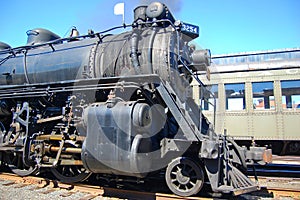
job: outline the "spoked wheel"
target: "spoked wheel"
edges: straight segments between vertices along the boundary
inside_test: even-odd
[[[51,170],[51,171],[56,178],[60,181],[62,182],[69,183],[80,182],[86,180],[92,173],[90,172],[81,165],[62,165],[58,164],[56,167],[52,167]],[[75,160],[81,160],[81,158],[80,154],[72,154],[71,157]],[[68,143],[69,144],[64,144],[67,145],[69,147],[76,147],[76,144]]]
[[[87,171],[83,166],[77,166],[73,165],[71,166],[60,166],[53,168],[51,168],[51,171],[55,177],[59,180],[63,182],[68,183],[80,182],[86,180],[92,173]]]
[[[21,153],[8,153],[10,154],[5,154],[5,161],[12,172],[20,176],[26,176],[33,175],[37,174],[38,170],[38,169],[37,165],[27,166],[26,167],[23,161],[23,154]]]
[[[191,196],[197,194],[201,189],[203,185],[204,179],[204,174],[202,168],[197,164],[189,158],[185,157],[179,157],[174,160],[168,165],[165,176],[166,182],[170,190],[175,194],[181,196]]]
[[[12,146],[20,150],[18,150],[7,152],[3,155],[3,162],[9,167],[12,172],[20,176],[24,176],[35,175],[38,173],[38,167],[34,161],[29,158],[30,156],[25,153],[30,151],[29,148],[30,144],[29,139],[25,139],[24,138],[25,142],[24,146],[19,146],[15,143],[19,136],[19,133],[16,133],[15,128],[11,128],[5,136],[3,142],[8,144],[8,146]]]

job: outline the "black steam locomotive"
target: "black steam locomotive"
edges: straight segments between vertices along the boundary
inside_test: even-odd
[[[242,173],[248,163],[262,161],[267,152],[265,148],[253,147],[249,150],[239,147],[235,142],[225,135],[216,134],[211,123],[202,115],[201,110],[192,98],[190,83],[193,78],[199,81],[202,97],[209,93],[195,74],[206,69],[210,64],[210,50],[198,50],[188,43],[198,36],[199,27],[175,20],[167,7],[163,4],[156,2],[146,6],[137,7],[134,11],[134,20],[133,24],[112,28],[132,27],[131,31],[113,35],[102,32],[89,31],[87,35],[78,35],[76,29],[72,30],[73,35],[64,39],[47,30],[40,28],[28,31],[28,41],[26,46],[12,48],[4,43],[0,43],[0,152],[1,164],[7,166],[15,173],[21,176],[34,175],[46,168],[50,169],[59,180],[67,182],[85,181],[93,172],[115,180],[119,177],[144,179],[164,172],[166,182],[171,191],[178,195],[187,196],[198,194],[204,183],[209,183],[213,192],[237,194],[257,190],[257,185],[252,182]]]

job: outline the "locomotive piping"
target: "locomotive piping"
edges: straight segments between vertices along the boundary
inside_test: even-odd
[[[138,42],[138,37],[140,36],[139,31],[141,30],[134,28],[133,31],[133,33],[131,37],[130,49],[130,53],[132,64],[134,68],[136,73],[139,74],[140,72],[140,65],[138,57],[138,52],[137,54],[138,48],[137,50]]]
[[[0,60],[0,65],[1,65],[11,58],[15,56],[13,53],[12,55],[10,55]]]
[[[14,56],[16,56],[16,54],[20,53],[21,50],[26,50],[33,49],[37,47],[40,47],[53,44],[60,42],[67,41],[71,38],[68,37],[66,38],[62,38],[56,39],[51,41],[38,44],[21,46],[20,47],[12,48],[5,50],[0,51],[0,55],[3,54],[9,53],[13,55]],[[116,29],[123,28],[131,27],[133,25],[129,24],[124,24],[126,25],[118,26],[103,31],[92,34],[80,35],[81,36],[72,37],[72,39],[87,38],[89,38],[95,36],[100,36],[100,35],[111,31]],[[0,62],[2,65],[2,59]],[[10,57],[9,58],[5,58],[5,59],[9,59]]]
[[[157,32],[157,29],[156,24],[153,24],[153,30],[150,37],[149,41],[148,54],[148,68],[150,73],[154,72],[153,71],[152,60],[153,44],[155,36]]]
[[[24,68],[24,72],[25,78],[27,83],[30,84],[28,76],[27,67],[26,60],[27,50],[25,50],[24,52],[23,50],[24,58],[23,56],[24,60],[23,58]]]

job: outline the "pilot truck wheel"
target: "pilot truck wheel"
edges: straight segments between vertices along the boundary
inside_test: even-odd
[[[197,194],[201,189],[203,185],[204,181],[204,174],[202,169],[199,165],[189,158],[185,157],[179,157],[175,159],[167,166],[165,177],[166,181],[166,182],[170,190],[175,194],[181,196],[189,196]]]

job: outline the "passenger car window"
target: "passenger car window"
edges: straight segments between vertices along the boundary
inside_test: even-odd
[[[245,105],[245,84],[243,83],[238,83],[234,84],[225,84],[226,102],[226,110],[230,110],[228,111],[235,110],[244,110],[246,106]]]
[[[205,96],[208,96],[202,100],[202,110],[206,110],[213,111],[214,109],[214,98],[209,94]],[[212,85],[207,86],[207,89],[213,94],[216,99],[216,105],[218,105],[218,85],[216,84]]]
[[[281,81],[282,99],[282,107],[285,108],[293,108],[300,109],[300,80],[294,80],[290,81]]]
[[[253,99],[253,108],[256,109],[275,109],[275,103],[273,86],[273,82],[255,82],[257,83],[252,83]]]

